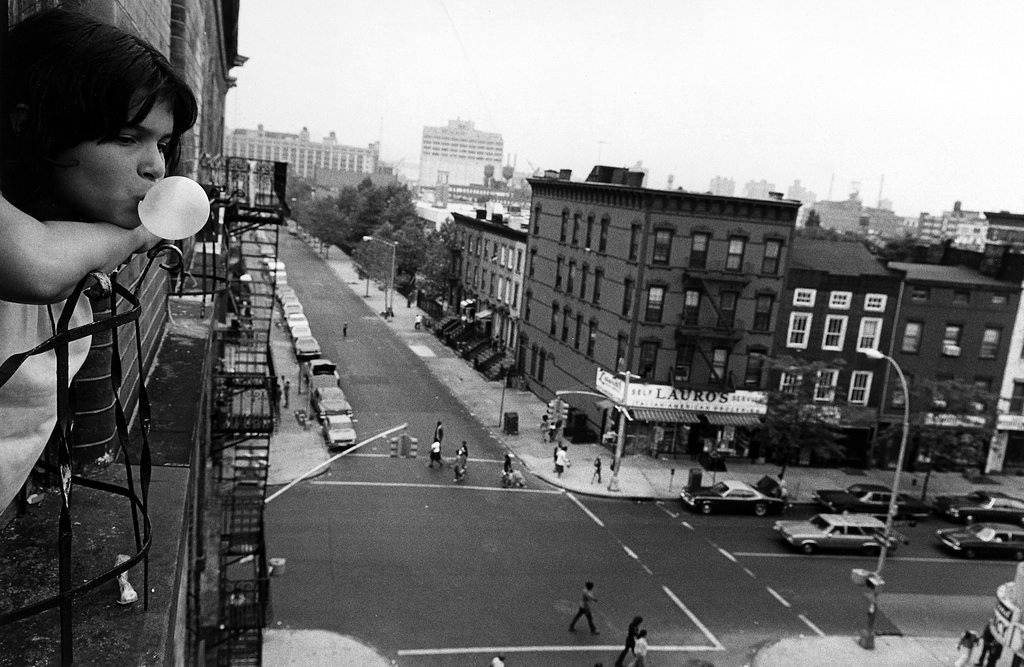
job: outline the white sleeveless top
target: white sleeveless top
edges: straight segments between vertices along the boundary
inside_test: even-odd
[[[0,389],[0,509],[7,506],[22,486],[42,452],[56,421],[56,404],[57,384],[55,352],[50,351],[27,358],[13,376]],[[53,335],[47,306],[16,303],[0,300],[0,364],[12,355],[32,349]],[[90,348],[91,336],[69,343],[69,378],[73,378],[83,364]],[[68,325],[72,328],[93,322],[92,311],[88,299],[81,297]],[[66,304],[52,304],[54,322],[58,320]]]

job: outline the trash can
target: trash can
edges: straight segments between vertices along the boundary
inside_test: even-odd
[[[517,412],[505,412],[504,415],[503,430],[505,434],[512,435],[518,435],[518,427],[519,421]]]
[[[688,477],[687,488],[692,489],[696,489],[702,487],[703,471],[701,468],[690,468]]]

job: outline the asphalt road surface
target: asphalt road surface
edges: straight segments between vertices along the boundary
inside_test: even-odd
[[[419,459],[389,458],[386,443],[378,443],[336,463],[329,474],[296,486],[267,507],[269,555],[287,558],[287,575],[272,581],[273,619],[284,627],[332,630],[370,644],[402,665],[486,665],[497,652],[505,652],[509,665],[612,665],[631,617],[643,615],[657,665],[682,665],[694,658],[720,665],[740,664],[761,642],[798,634],[857,634],[866,623],[867,592],[849,581],[852,567],[874,568],[875,559],[861,556],[801,555],[777,539],[768,518],[691,515],[679,504],[579,498],[531,479],[526,491],[499,488],[502,450],[480,425],[427,370],[416,354],[363,302],[364,284],[344,285],[304,243],[284,235],[282,259],[325,356],[338,363],[344,389],[355,410],[360,438],[407,421],[422,445]],[[991,613],[996,586],[1013,578],[1013,562],[955,560],[936,548],[933,533],[947,523],[935,519],[900,528],[910,539],[886,565],[877,631],[955,637],[965,628],[978,628]],[[427,469],[426,450],[437,418],[445,421],[445,456],[452,456],[460,440],[469,442],[471,458],[466,482],[454,484],[451,469]],[[592,637],[584,622],[567,631],[586,579],[596,582],[595,619],[601,634]],[[340,336],[343,323],[349,322],[347,339]]]

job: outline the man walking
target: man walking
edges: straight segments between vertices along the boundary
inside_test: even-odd
[[[602,462],[600,456],[596,456],[594,463],[594,471],[592,477],[592,484],[597,483],[599,484],[603,482],[601,476],[602,474]]]
[[[624,648],[614,663],[616,667],[623,667],[627,654],[632,653],[635,655],[636,644],[643,618],[640,616],[635,616],[628,626],[626,639]]]
[[[591,581],[586,581],[580,605],[576,614],[571,621],[569,628],[569,632],[575,632],[575,624],[581,617],[585,617],[587,621],[592,635],[599,635],[600,633],[596,628],[594,623],[592,614],[591,603],[597,603],[597,598],[593,595],[594,583]]]
[[[438,420],[435,428],[434,437],[433,435],[434,440],[440,443],[443,442],[444,433],[444,429],[441,420]]]
[[[436,439],[432,442],[429,457],[430,461],[428,465],[429,468],[433,468],[435,462],[437,463],[439,468],[443,468],[443,463],[441,453],[441,443]]]
[[[284,408],[289,408],[290,392],[290,380],[286,378],[283,385],[284,404]]]

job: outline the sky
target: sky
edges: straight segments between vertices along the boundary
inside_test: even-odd
[[[647,187],[676,187],[705,192],[714,176],[733,178],[738,196],[747,182],[766,180],[784,194],[796,179],[822,199],[845,200],[857,182],[864,205],[877,205],[880,191],[899,215],[940,214],[960,199],[964,209],[1024,212],[1024,3],[1019,0],[631,0],[241,0],[238,52],[250,60],[230,72],[238,82],[227,98],[226,126],[295,133],[307,126],[315,141],[334,131],[341,144],[362,146],[380,140],[382,159],[407,167],[418,163],[423,126],[445,126],[450,119],[472,120],[478,130],[503,134],[505,150],[520,171],[572,168],[574,179],[583,180],[595,163],[629,167],[641,162],[649,171]]]

